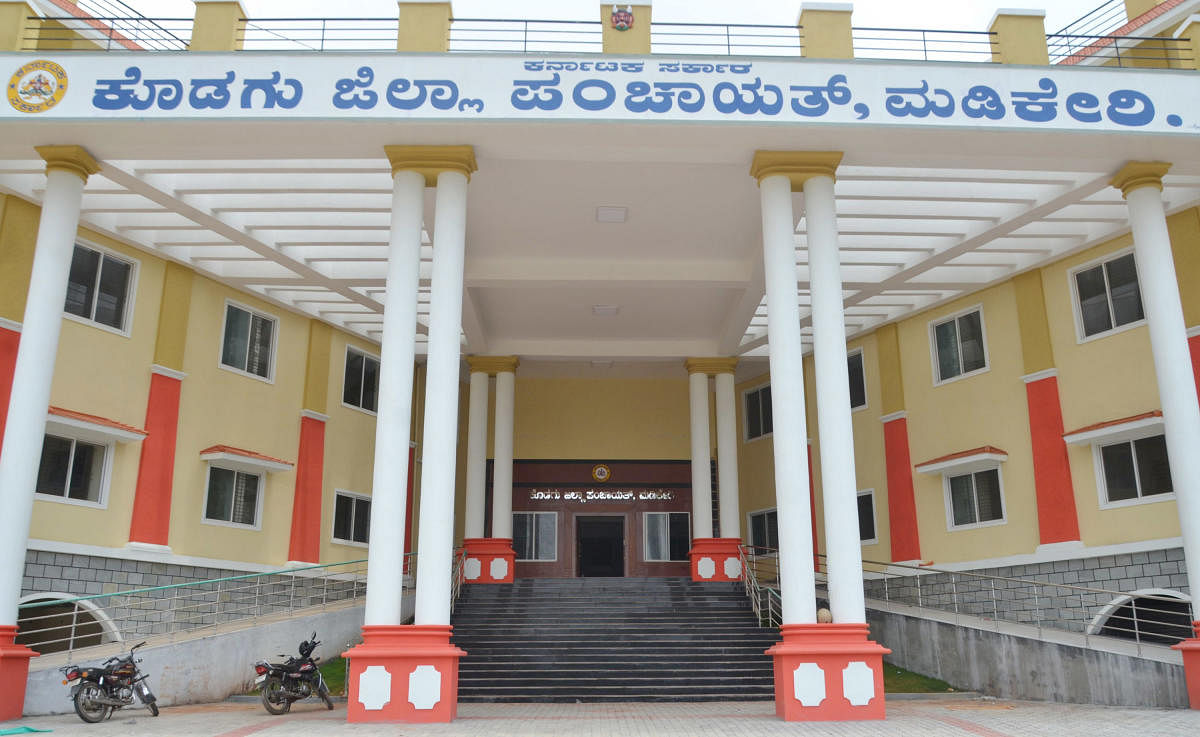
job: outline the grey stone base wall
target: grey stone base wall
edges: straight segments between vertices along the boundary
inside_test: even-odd
[[[1080,632],[1086,631],[1096,617],[1112,604],[1116,594],[1082,591],[1078,589],[1101,589],[1112,592],[1130,592],[1149,589],[1164,589],[1190,595],[1182,548],[1071,559],[1043,563],[986,568],[958,573],[935,573],[870,580],[864,584],[867,597],[1010,621],[1045,625]]]

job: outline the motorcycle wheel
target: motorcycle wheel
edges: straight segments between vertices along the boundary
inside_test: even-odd
[[[334,710],[334,705],[332,701],[328,687],[322,682],[318,690],[319,695],[328,710]]]
[[[91,723],[97,723],[102,721],[110,715],[111,707],[101,703],[97,703],[96,699],[103,698],[104,694],[99,685],[91,682],[84,682],[76,692],[73,699],[75,711],[84,722]]]
[[[153,717],[157,717],[159,714],[159,709],[156,703],[151,703],[147,705],[150,712]]]
[[[262,703],[267,712],[274,715],[281,715],[290,711],[291,701],[282,695],[283,685],[280,678],[272,676],[262,685],[261,692]]]

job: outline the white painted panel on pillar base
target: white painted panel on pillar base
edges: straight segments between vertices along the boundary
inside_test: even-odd
[[[804,707],[814,707],[819,706],[826,696],[825,675],[822,668],[815,663],[801,663],[795,670],[793,676],[794,696]]]
[[[481,574],[481,561],[475,558],[468,558],[464,564],[463,570],[465,579],[470,580],[475,580],[479,578]]]
[[[700,577],[704,579],[710,579],[714,577],[716,569],[714,561],[708,557],[702,557],[697,564],[697,571]]]
[[[408,701],[416,710],[431,710],[440,700],[440,695],[442,676],[435,666],[429,665],[419,665],[409,676]]]
[[[865,662],[855,661],[849,663],[843,671],[843,695],[852,706],[866,706],[875,696],[875,680],[873,671]]]
[[[724,573],[727,578],[740,578],[742,571],[741,564],[738,558],[729,557],[725,559],[724,568]]]
[[[490,568],[490,575],[493,580],[503,580],[508,575],[508,564],[506,560],[502,558],[496,558],[491,561]]]
[[[384,666],[373,665],[366,668],[360,675],[358,689],[358,700],[365,710],[381,710],[390,701],[391,687],[391,675]]]

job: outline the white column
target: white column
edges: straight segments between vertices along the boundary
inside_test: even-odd
[[[418,625],[448,625],[450,621],[453,532],[461,325],[468,176],[458,171],[443,171],[438,175],[435,218],[424,430],[425,446],[422,467],[417,581],[414,623]]]
[[[804,184],[808,241],[817,407],[830,607],[835,623],[865,623],[861,552],[857,514],[857,491],[847,365],[844,315],[833,177],[818,174],[807,179]]]
[[[719,372],[715,374],[719,505],[719,533],[722,538],[741,538],[738,477],[736,423],[735,378],[732,372]]]
[[[405,527],[414,363],[420,252],[425,181],[421,174],[413,171],[396,171],[394,179],[381,356],[373,474],[367,590],[364,625],[401,625],[402,570],[404,551],[403,531]]]
[[[1200,415],[1191,360],[1161,193],[1157,182],[1126,190],[1142,301],[1148,327],[1163,417],[1171,477],[1176,499],[1189,585],[1193,598],[1200,592],[1200,452]]]
[[[48,168],[30,281],[18,350],[0,460],[0,498],[5,512],[0,517],[0,625],[15,625],[36,483],[45,432],[45,426],[71,263],[81,204],[85,175],[58,168]]]
[[[708,375],[700,371],[692,371],[689,376],[691,460],[692,500],[692,524],[693,538],[712,538],[712,509],[711,496],[712,492],[708,389]]]
[[[499,371],[496,375],[495,429],[494,446],[492,524],[492,538],[512,539],[512,490],[515,383],[515,373],[511,371]]]
[[[489,376],[487,372],[471,370],[470,383],[466,456],[465,523],[465,537],[470,539],[485,537],[486,442],[487,428]]]
[[[792,204],[790,179],[783,175],[771,175],[760,179],[765,274],[768,315],[769,356],[773,419],[773,437],[779,542],[780,587],[782,602],[782,624],[814,623],[816,617],[814,576],[811,558],[812,536],[808,490],[807,441],[802,353],[797,292],[795,226]]]

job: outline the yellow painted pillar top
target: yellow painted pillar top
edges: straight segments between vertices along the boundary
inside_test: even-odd
[[[1128,162],[1118,171],[1110,181],[1110,185],[1122,191],[1123,196],[1127,197],[1129,192],[1142,186],[1154,186],[1162,191],[1162,178],[1171,167],[1170,163],[1158,161],[1150,162]]]
[[[190,314],[190,303],[194,277],[194,273],[191,269],[173,262],[167,262],[165,272],[159,312],[159,320],[154,355],[154,364],[178,371],[183,371]]]
[[[750,174],[760,183],[766,177],[780,175],[788,177],[791,182],[793,192],[802,192],[804,181],[815,176],[826,176],[833,178],[844,154],[840,151],[775,151],[757,150],[752,161]]]
[[[1044,22],[1045,11],[1041,10],[1001,9],[996,12],[989,26],[989,32],[994,34],[992,60],[1003,64],[1037,65],[1044,66],[1049,65],[1049,59]]]
[[[314,319],[309,324],[310,329],[307,358],[303,404],[304,408],[321,414],[327,414],[328,409],[329,380],[331,365],[333,327]]]
[[[99,171],[99,165],[96,161],[83,147],[74,145],[46,145],[34,147],[46,162],[46,171],[63,170],[78,175],[85,183],[89,176]]]
[[[430,2],[423,0],[398,0],[399,26],[397,41],[397,50],[409,52],[447,52],[449,48],[449,34],[453,15],[451,2]]]
[[[876,332],[876,338],[881,388],[881,415],[885,416],[906,410],[897,326],[893,323],[879,328]]]
[[[243,49],[246,12],[240,3],[235,0],[194,0],[195,8],[192,35],[189,45],[190,51],[234,51]]]
[[[707,358],[688,358],[685,362],[685,366],[689,374],[700,373],[707,375],[713,375],[725,373],[731,374],[735,373],[738,361],[737,357],[709,357]]]
[[[1041,271],[1036,269],[1016,276],[1013,281],[1015,293],[1020,339],[1022,350],[1024,374],[1028,375],[1054,368],[1055,364],[1046,309]]]
[[[0,2],[0,51],[15,51],[32,50],[36,48],[36,28],[40,27],[40,22],[36,19],[38,15],[26,2]]]
[[[465,357],[471,373],[487,373],[490,377],[500,373],[514,373],[519,365],[519,358],[515,356],[481,356],[474,355]]]
[[[835,59],[854,59],[854,52],[851,25],[852,3],[811,2],[802,4],[798,22],[802,30],[802,56],[808,58]]]
[[[1180,68],[1200,70],[1200,14],[1189,16],[1185,23],[1178,28],[1174,34],[1174,38],[1179,39],[1185,38],[1189,40],[1187,46],[1172,53],[1181,57],[1173,66]]]
[[[389,145],[384,148],[392,168],[392,176],[401,171],[416,171],[424,176],[428,187],[436,186],[437,175],[443,171],[458,171],[468,177],[477,169],[473,146],[468,145],[452,146],[427,146]]]
[[[603,54],[627,54],[646,55],[651,53],[651,34],[652,8],[650,0],[640,0],[639,4],[619,3],[603,3],[600,7],[600,18],[602,26],[602,36]],[[625,25],[629,20],[629,15],[632,15],[632,24],[624,30],[618,30],[617,25]],[[618,17],[615,25],[614,15]]]

